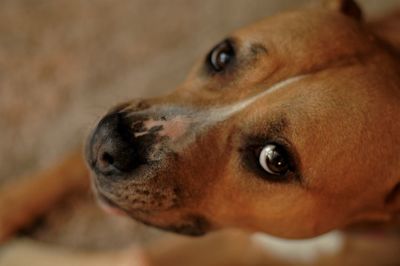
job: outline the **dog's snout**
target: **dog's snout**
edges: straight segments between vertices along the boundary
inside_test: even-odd
[[[89,165],[93,171],[98,176],[133,178],[139,176],[149,175],[151,169],[155,169],[156,165],[160,165],[167,158],[173,154],[174,149],[179,149],[181,144],[191,137],[191,133],[195,131],[195,127],[202,123],[191,119],[188,114],[192,114],[191,110],[186,109],[174,106],[157,106],[143,110],[134,110],[123,106],[113,109],[101,119],[97,126],[90,137],[86,147],[86,157]]]
[[[146,163],[141,153],[140,149],[135,141],[131,127],[130,122],[123,113],[116,112],[106,115],[99,123],[89,143],[89,155],[88,155],[91,167],[95,170],[106,176],[113,175],[122,175],[130,172],[136,168],[141,164]]]

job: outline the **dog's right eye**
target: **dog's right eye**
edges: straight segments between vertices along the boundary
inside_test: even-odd
[[[226,69],[228,65],[232,62],[235,56],[235,52],[231,41],[229,39],[220,43],[213,48],[207,57],[207,64],[211,67],[214,72],[221,72]]]

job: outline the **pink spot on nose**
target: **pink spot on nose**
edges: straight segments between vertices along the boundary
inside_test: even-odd
[[[155,120],[151,119],[143,122],[145,123],[143,123],[147,131],[154,127],[161,126],[162,126],[162,129],[157,133],[161,136],[166,136],[170,138],[171,140],[175,140],[183,136],[186,132],[188,128],[189,124],[189,123],[188,119],[181,116],[177,116],[169,120],[164,121],[162,120]],[[145,132],[141,133],[139,134],[145,134]]]

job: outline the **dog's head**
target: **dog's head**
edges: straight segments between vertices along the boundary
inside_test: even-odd
[[[291,12],[272,17],[235,32],[216,46],[195,65],[187,80],[171,94],[160,98],[135,100],[115,107],[101,120],[92,134],[87,146],[87,160],[93,172],[94,186],[100,199],[110,205],[147,224],[177,232],[195,235],[214,229],[233,226],[266,232],[285,237],[308,237],[363,220],[389,219],[392,214],[390,205],[399,189],[400,149],[400,123],[397,118],[400,110],[399,66],[387,47],[378,40],[360,20],[360,11],[352,1],[334,1],[334,8],[314,8]]]

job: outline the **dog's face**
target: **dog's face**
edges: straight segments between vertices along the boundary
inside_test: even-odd
[[[114,107],[99,123],[87,144],[87,158],[93,173],[94,186],[100,199],[110,205],[147,224],[182,233],[197,235],[216,228],[236,226],[286,237],[309,237],[362,220],[373,219],[387,219],[386,203],[396,185],[395,178],[399,168],[400,140],[394,136],[400,132],[400,123],[393,119],[399,110],[400,97],[398,67],[384,47],[360,22],[337,11],[317,8],[287,13],[266,19],[236,32],[215,47],[197,63],[186,81],[172,93],[163,97],[145,100],[136,100]]]

